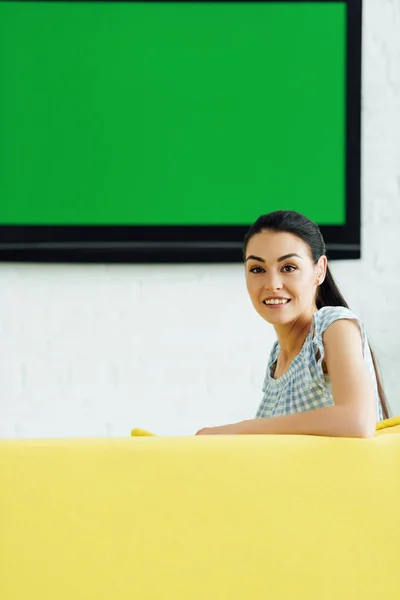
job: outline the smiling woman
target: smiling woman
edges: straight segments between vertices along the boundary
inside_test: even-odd
[[[390,417],[389,410],[375,361],[363,323],[349,308],[332,277],[325,252],[325,244],[318,226],[302,214],[292,211],[277,211],[259,217],[246,234],[244,245],[244,257],[247,289],[254,308],[260,316],[274,327],[277,337],[270,354],[263,386],[263,397],[255,418],[234,424],[200,430],[196,434],[303,434],[350,437],[371,437],[375,432],[376,422]]]

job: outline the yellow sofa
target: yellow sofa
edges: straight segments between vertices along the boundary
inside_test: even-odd
[[[304,436],[193,436],[180,438],[147,436],[108,439],[0,440],[0,600],[164,600],[282,600],[398,600],[400,596],[399,566],[400,540],[400,426],[382,428],[373,439],[345,439]]]

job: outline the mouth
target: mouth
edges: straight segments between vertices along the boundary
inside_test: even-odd
[[[289,304],[291,300],[286,298],[276,298],[274,299],[266,299],[262,302],[267,308],[272,309],[280,309],[284,307],[288,304]]]

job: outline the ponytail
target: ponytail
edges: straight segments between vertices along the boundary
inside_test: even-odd
[[[341,306],[349,308],[336,283],[328,266],[326,271],[326,275],[324,280],[318,289],[316,301],[316,306],[319,309],[325,306]],[[370,349],[375,373],[379,397],[382,410],[383,418],[387,420],[390,416],[390,410],[387,398],[383,388],[376,359],[371,347]]]
[[[329,266],[327,266],[325,279],[319,287],[316,300],[316,305],[318,310],[325,306],[342,306],[348,308],[350,308],[341,293],[335,282],[332,274],[330,270]]]

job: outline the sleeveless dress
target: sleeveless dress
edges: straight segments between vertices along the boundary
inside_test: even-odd
[[[339,319],[352,319],[357,322],[362,335],[364,360],[373,382],[376,404],[377,421],[383,420],[383,418],[371,353],[366,333],[363,323],[352,311],[344,307],[334,307],[328,306],[320,309],[314,314],[311,328],[300,352],[291,363],[287,372],[277,379],[272,378],[271,369],[276,361],[280,350],[279,340],[275,341],[270,354],[266,373],[263,385],[263,397],[256,414],[256,418],[268,418],[312,410],[317,408],[334,405],[329,376],[323,372],[322,365],[324,353],[322,334],[333,322]]]

